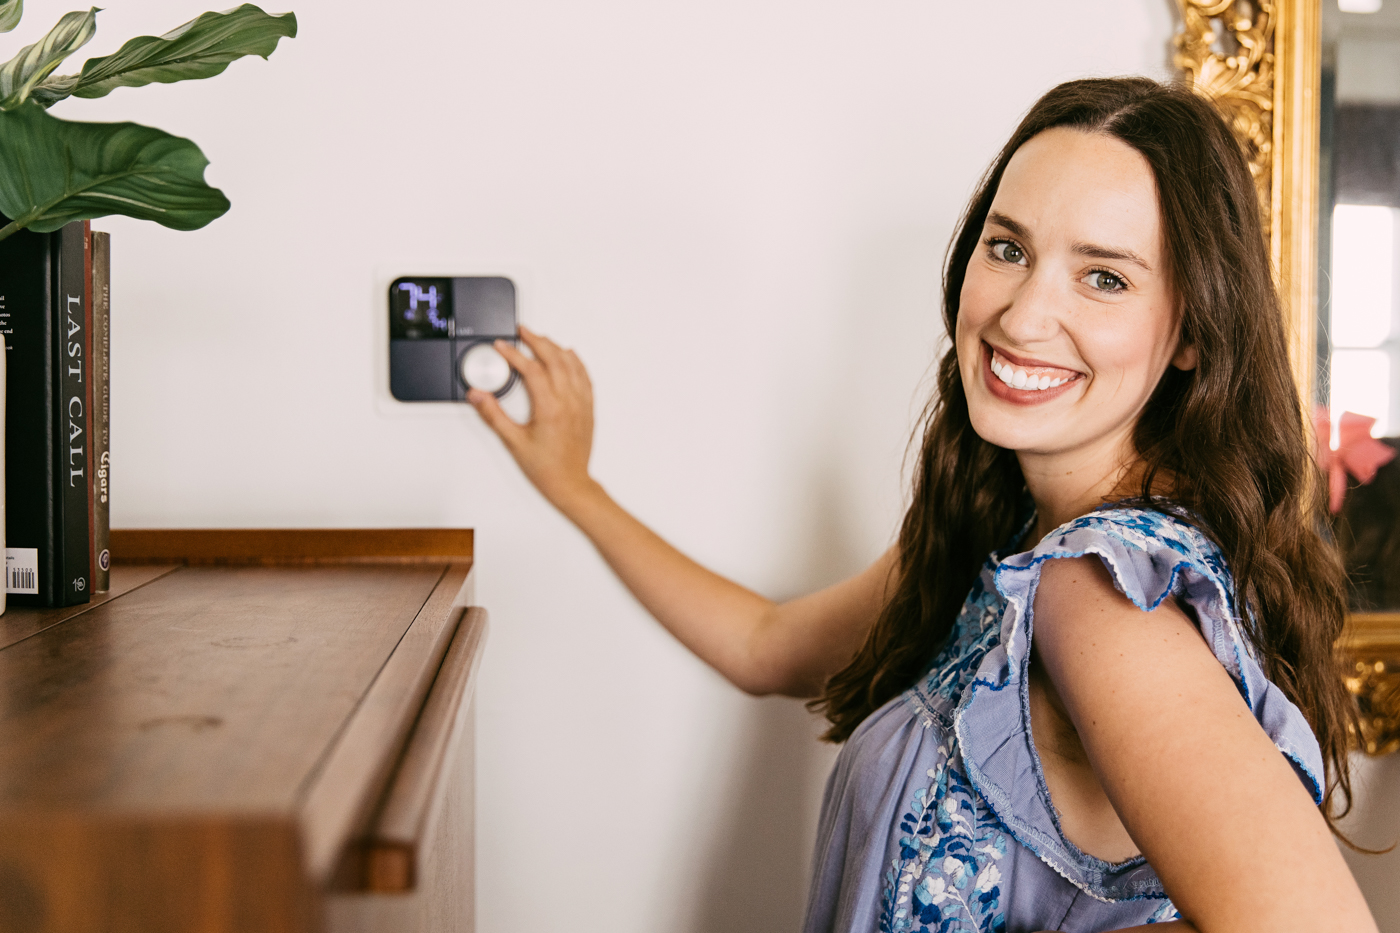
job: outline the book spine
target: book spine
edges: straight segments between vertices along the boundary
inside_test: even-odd
[[[91,589],[91,544],[88,515],[90,434],[88,396],[89,374],[85,365],[89,331],[86,325],[86,300],[90,235],[86,221],[67,224],[57,234],[58,243],[53,306],[56,359],[54,365],[54,395],[56,399],[54,433],[57,467],[56,523],[60,538],[56,549],[59,565],[57,605],[66,606],[89,601]]]
[[[6,339],[0,326],[0,574],[7,575],[3,569],[7,563],[5,544],[5,501],[4,492],[5,484],[4,427],[5,393],[7,380],[6,365],[8,353]],[[3,576],[0,576],[0,614],[4,613],[6,605],[7,584]],[[4,314],[4,302],[0,299],[0,315]]]
[[[6,591],[9,605],[52,606],[57,605],[55,475],[53,368],[54,358],[52,263],[59,234],[37,234],[23,229],[0,243],[0,328],[6,340],[7,369],[6,454]]]
[[[93,592],[107,592],[110,583],[110,234],[96,231],[92,235],[92,263],[93,269],[91,299],[93,309],[92,352],[93,435],[91,448],[93,480]]]
[[[83,314],[85,340],[83,361],[84,391],[84,417],[88,447],[89,468],[84,486],[86,500],[88,556],[89,570],[88,593],[96,592],[95,527],[96,514],[94,497],[95,461],[96,410],[94,405],[96,340],[93,323],[94,305],[93,273],[94,267],[91,231],[85,226],[84,255],[84,291]]]

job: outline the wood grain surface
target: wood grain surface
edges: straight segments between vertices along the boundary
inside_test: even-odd
[[[88,604],[52,609],[10,606],[0,617],[0,650],[49,627],[78,616],[97,606],[148,583],[175,569],[176,564],[121,567],[112,569],[109,591],[93,595]]]
[[[112,529],[110,548],[115,562],[136,563],[170,563],[231,565],[246,564],[342,563],[360,561],[422,563],[437,563],[473,557],[473,531],[469,529],[379,529]]]
[[[352,883],[342,862],[354,837],[362,834],[381,798],[424,703],[464,610],[452,605],[470,570],[470,562],[450,565],[415,620],[377,676],[346,727],[308,785],[300,807],[307,873],[319,885]]]
[[[475,704],[467,705],[463,733],[450,751],[441,798],[434,801],[434,814],[421,841],[421,851],[431,853],[431,857],[418,863],[412,891],[388,894],[331,891],[324,901],[325,928],[330,933],[472,933],[475,929],[475,884],[476,874],[475,841],[475,755],[474,732]]]
[[[281,565],[246,559],[248,540],[235,533],[233,542],[182,534],[147,539],[146,557],[162,554],[191,566],[117,564],[111,591],[88,605],[53,611],[17,610],[0,617],[0,933],[76,933],[91,930],[139,933],[314,933],[324,930],[327,879],[376,812],[456,630],[471,559],[428,560],[429,550],[470,550],[470,531],[393,548],[392,540],[319,542],[314,531],[282,538]],[[434,836],[455,853],[447,867],[434,861],[432,872],[457,871],[470,860],[470,827]],[[470,917],[457,882],[448,885],[454,917]],[[471,804],[454,784],[457,810]]]
[[[442,577],[443,566],[184,568],[0,651],[0,813],[39,807],[140,811],[208,809],[225,814],[291,812],[302,789]]]
[[[458,628],[416,724],[392,783],[365,840],[366,889],[377,892],[402,893],[413,889],[431,852],[429,845],[431,821],[447,794],[452,764],[460,757],[458,747],[468,732],[468,718],[488,627],[487,611],[479,606],[468,609]]]
[[[6,815],[2,848],[10,853],[45,852],[50,857],[0,862],[0,929],[8,933],[309,933],[323,929],[321,898],[290,866],[300,857],[293,825],[271,818],[208,816],[199,820],[35,811]]]

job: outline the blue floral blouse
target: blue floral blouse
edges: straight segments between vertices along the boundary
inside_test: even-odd
[[[944,933],[1108,930],[1178,918],[1155,873],[1142,856],[1112,865],[1081,851],[1061,833],[1030,733],[1028,679],[1034,596],[1041,566],[1046,560],[1095,554],[1106,564],[1118,589],[1145,611],[1173,595],[1195,620],[1219,661],[1229,671],[1250,709],[1319,803],[1323,759],[1305,717],[1266,676],[1242,636],[1235,609],[1231,576],[1218,549],[1195,527],[1170,515],[1141,509],[1105,507],[1057,528],[1027,553],[989,557],[937,659],[915,685],[871,714],[848,739],[826,784],[804,933]]]

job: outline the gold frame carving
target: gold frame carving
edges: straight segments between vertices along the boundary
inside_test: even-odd
[[[1183,27],[1174,40],[1174,62],[1187,85],[1214,102],[1228,120],[1247,155],[1260,196],[1262,217],[1269,240],[1272,262],[1288,326],[1289,349],[1297,383],[1305,399],[1311,399],[1315,364],[1315,274],[1320,68],[1320,0],[1177,0]]]
[[[1338,645],[1345,665],[1344,678],[1348,690],[1358,701],[1360,735],[1355,737],[1357,746],[1371,756],[1387,755],[1400,749],[1400,613],[1353,613],[1349,620],[1348,629]]]
[[[1260,196],[1261,210],[1287,327],[1290,357],[1306,412],[1311,410],[1315,372],[1319,125],[1321,57],[1321,0],[1176,0],[1183,26],[1174,40],[1174,62],[1186,84],[1215,103],[1226,117],[1246,153]],[[1359,703],[1360,735],[1355,737],[1357,746],[1372,756],[1400,751],[1400,613],[1352,613],[1338,647],[1346,687]]]
[[[1248,10],[1234,0],[1178,0],[1184,26],[1174,39],[1174,64],[1183,73],[1187,85],[1212,101],[1226,118],[1245,151],[1260,199],[1266,234],[1270,231],[1273,190],[1274,36],[1276,21],[1273,0],[1261,0]]]

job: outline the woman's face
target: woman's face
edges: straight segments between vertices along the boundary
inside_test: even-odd
[[[1164,250],[1155,180],[1145,157],[1115,138],[1057,127],[1035,136],[1017,151],[1006,168],[963,283],[955,340],[973,428],[988,442],[1026,455],[1075,455],[1072,460],[1111,458],[1121,464],[1131,452],[1131,429],[1167,366],[1194,367],[1194,349],[1178,346],[1179,323]]]

